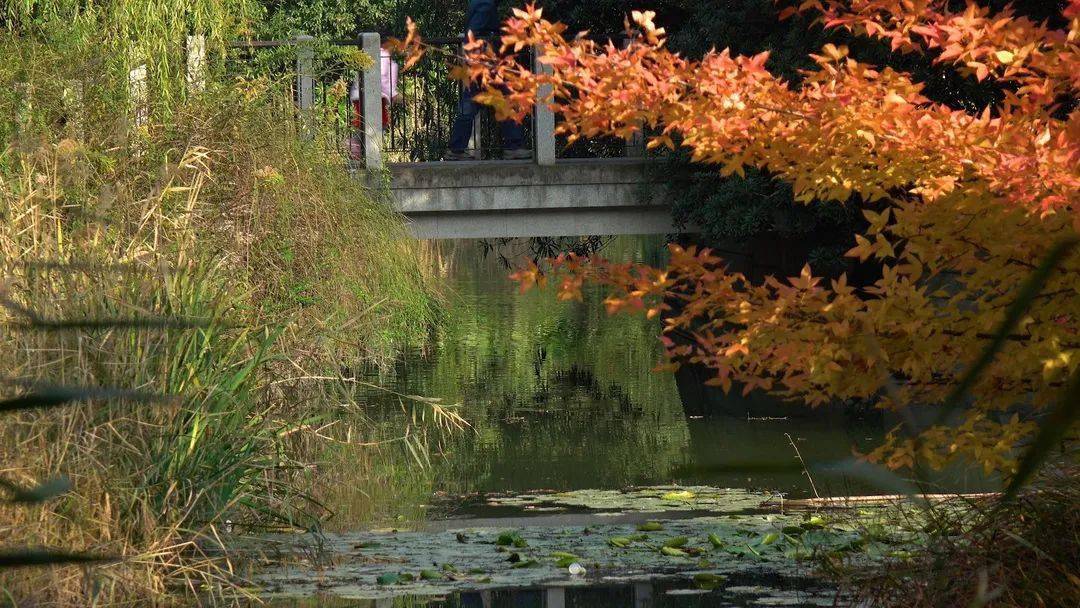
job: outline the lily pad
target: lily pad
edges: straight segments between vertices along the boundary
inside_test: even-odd
[[[693,576],[693,580],[698,587],[702,589],[714,589],[722,585],[726,578],[725,576],[706,572],[698,573]]]
[[[578,562],[578,560],[574,558],[561,558],[556,560],[556,565],[560,568],[566,568]]]
[[[387,573],[376,577],[377,584],[382,585],[390,585],[397,584],[400,580],[400,576],[395,573]]]
[[[334,596],[335,592],[359,599],[411,594],[438,595],[458,590],[566,584],[572,577],[568,569],[575,564],[588,569],[590,579],[680,577],[693,586],[693,575],[705,572],[735,580],[739,576],[797,577],[808,570],[802,560],[813,554],[836,554],[852,564],[887,558],[888,552],[899,558],[909,547],[891,526],[870,529],[871,515],[852,514],[848,520],[812,520],[799,513],[765,513],[755,509],[758,496],[744,491],[746,511],[731,511],[726,490],[670,487],[605,493],[613,499],[606,506],[632,498],[642,510],[672,510],[661,498],[664,493],[686,489],[697,496],[681,517],[595,518],[576,513],[574,523],[516,519],[514,528],[483,521],[462,520],[427,531],[325,533],[317,537],[304,534],[267,534],[263,554],[294,546],[295,560],[286,556],[252,575],[257,584],[280,594]],[[322,552],[318,572],[308,558],[313,552]],[[638,530],[645,518],[663,529]],[[514,547],[515,540],[528,538],[527,547]],[[572,500],[576,493],[561,493],[558,500]],[[362,543],[372,548],[359,552],[354,547]],[[544,495],[534,494],[532,500],[546,499]],[[873,539],[888,539],[890,545]]]
[[[499,534],[494,543],[499,546],[512,546],[520,537],[519,533],[515,531],[504,531]]]
[[[677,536],[679,537],[674,537],[664,542],[663,547],[680,548],[686,545],[689,541],[688,537],[684,536]]]

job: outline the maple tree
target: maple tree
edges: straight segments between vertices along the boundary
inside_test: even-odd
[[[975,113],[930,101],[910,73],[860,63],[846,47],[826,43],[797,87],[766,70],[767,53],[739,57],[723,49],[693,60],[669,51],[651,12],[633,12],[629,44],[598,43],[543,18],[542,10],[530,4],[505,22],[499,48],[471,39],[458,76],[484,85],[479,100],[494,108],[499,118],[524,118],[540,94],[563,118],[559,128],[571,140],[605,134],[626,137],[647,128],[650,147],[686,148],[696,162],[716,165],[721,173],[742,175],[751,167],[790,183],[798,202],[835,201],[861,206],[869,224],[847,255],[880,263],[882,278],[864,288],[851,287],[844,276],[825,282],[807,266],[798,277],[753,283],[707,249],[673,247],[666,269],[566,255],[514,273],[523,289],[554,279],[560,298],[579,298],[585,281],[609,286],[608,311],[640,311],[663,318],[663,339],[671,364],[692,363],[710,367],[715,386],[765,390],[815,406],[836,399],[873,400],[879,407],[899,411],[914,406],[940,406],[953,399],[965,369],[993,339],[1022,283],[1055,247],[1075,242],[1080,223],[1080,115],[1075,103],[1080,86],[1080,0],[1070,0],[1061,16],[1066,27],[1054,29],[1006,9],[995,13],[972,2],[954,13],[945,0],[806,0],[782,12],[815,14],[823,25],[886,41],[895,53],[922,53],[978,81],[992,80],[1002,88],[1001,102]],[[1036,417],[1052,405],[1080,366],[1080,258],[1064,255],[987,367],[966,390],[971,399],[956,425],[936,424],[915,437],[894,430],[869,458],[897,468],[924,462],[937,467],[960,455],[1007,474],[1015,468],[1014,447],[1034,433]],[[414,28],[399,47],[417,56],[425,48]],[[541,73],[520,62],[518,51],[535,46]]]

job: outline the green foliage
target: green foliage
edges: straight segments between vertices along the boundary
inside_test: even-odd
[[[205,35],[211,48],[220,50],[225,43],[250,30],[253,21],[261,15],[261,7],[257,0],[22,0],[4,2],[3,22],[6,32],[25,42],[39,41],[62,53],[94,48],[95,67],[92,72],[108,74],[111,88],[126,85],[128,72],[144,64],[147,69],[147,98],[154,113],[166,114],[185,94],[183,85],[187,66],[184,48],[188,34]],[[34,63],[18,62],[14,66],[34,70]]]
[[[855,207],[834,202],[820,202],[809,205],[795,205],[790,187],[757,171],[748,171],[745,179],[735,176],[727,178],[693,163],[682,153],[667,157],[657,172],[663,171],[666,176],[675,176],[668,184],[666,192],[673,202],[673,214],[677,222],[700,227],[704,243],[722,250],[746,245],[764,239],[766,248],[775,249],[781,241],[796,254],[785,271],[809,261],[816,272],[826,275],[836,275],[851,268],[842,255],[851,245],[851,235],[864,222]]]
[[[304,34],[333,39],[350,39],[362,32],[379,32],[385,35],[404,36],[406,17],[414,18],[427,37],[435,38],[458,36],[462,30],[465,18],[466,0],[275,0],[265,2],[267,17],[258,30],[259,35],[277,38],[284,38]]]

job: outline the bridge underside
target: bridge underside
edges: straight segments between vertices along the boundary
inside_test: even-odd
[[[424,239],[491,238],[596,235],[671,234],[679,232],[672,224],[669,210],[665,208],[627,206],[577,209],[487,211],[447,213],[407,213],[410,229],[415,238]]]
[[[541,166],[528,161],[474,161],[393,165],[391,187],[397,210],[408,218],[413,234],[418,238],[485,238],[588,235],[593,234],[668,234],[680,231],[672,225],[669,208],[661,198],[662,187],[650,181],[644,159],[562,160],[554,165]]]

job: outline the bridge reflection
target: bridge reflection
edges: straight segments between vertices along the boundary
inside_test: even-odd
[[[838,598],[836,588],[808,578],[744,574],[734,574],[711,589],[700,588],[687,578],[664,578],[641,581],[612,582],[579,580],[557,585],[469,590],[438,596],[402,596],[352,600],[332,597],[270,601],[270,608],[400,608],[419,606],[430,608],[700,608],[709,607],[748,608],[752,606],[779,605],[794,607],[832,606]]]

